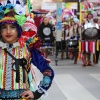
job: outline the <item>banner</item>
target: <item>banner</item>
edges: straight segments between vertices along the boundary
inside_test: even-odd
[[[57,8],[57,3],[49,3],[43,2],[41,6],[41,9],[44,10],[56,10]],[[76,6],[78,6],[77,2],[70,2],[66,3],[62,2],[62,10],[63,8],[70,9],[77,9],[78,7]]]
[[[67,2],[69,3],[65,3],[65,8],[68,9],[77,9],[78,7],[78,6],[77,2]]]
[[[43,2],[41,6],[41,9],[44,10],[56,10],[57,8],[57,3],[45,3]]]
[[[90,2],[100,2],[100,0],[87,0]]]

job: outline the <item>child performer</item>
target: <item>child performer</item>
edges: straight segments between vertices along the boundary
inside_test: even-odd
[[[54,72],[50,66],[47,60],[44,58],[39,50],[39,40],[35,35],[33,30],[32,29],[28,29],[28,32],[23,32],[23,36],[25,36],[26,33],[31,36],[33,33],[34,35],[35,36],[31,38],[26,40],[26,41],[21,37],[22,33],[22,27],[25,23],[26,22],[26,18],[23,14],[19,14],[10,2],[9,0],[4,8],[2,4],[0,4],[0,12],[1,10],[0,19],[0,99],[22,99],[22,98],[27,99],[39,99],[42,95],[46,93],[46,92],[50,87],[52,83],[52,81],[54,77]],[[40,82],[37,89],[34,87],[35,81],[34,74],[33,76],[34,71],[32,65],[31,67],[31,63],[37,67],[39,71],[43,74],[43,80],[41,81]],[[19,3],[18,0],[17,3]],[[29,22],[28,20],[27,22]]]

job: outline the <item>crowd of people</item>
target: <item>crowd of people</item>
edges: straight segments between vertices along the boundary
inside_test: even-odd
[[[78,52],[71,52],[71,50],[73,50],[78,49],[79,51],[79,41],[89,41],[91,40],[89,40],[85,38],[84,38],[83,34],[84,30],[87,30],[85,29],[90,27],[85,26],[89,23],[93,25],[91,26],[94,27],[99,30],[100,28],[100,19],[98,17],[94,17],[92,13],[90,12],[89,11],[87,15],[82,21],[80,25],[80,22],[75,22],[75,20],[73,18],[68,21],[69,20],[63,20],[62,23],[62,29],[61,42],[59,42],[59,45],[57,49],[67,50],[65,49],[68,48],[68,49],[67,53],[65,50],[65,52],[61,52],[61,59],[65,58],[64,57],[68,59],[68,58],[72,60],[74,60],[74,64],[77,64],[78,58],[80,53]],[[56,29],[54,31],[54,25],[50,25],[49,20],[49,18],[48,17],[44,17],[42,24],[39,26],[38,31],[38,35],[43,41],[43,45],[44,43],[46,47],[47,46],[49,42],[50,44],[48,45],[52,46],[51,44],[55,43],[54,42],[54,38],[53,34]],[[93,58],[95,60],[91,61],[91,52],[87,51],[89,52],[85,51],[87,50],[81,51],[81,58],[83,63],[82,66],[92,66],[94,61],[95,64],[97,64],[99,60],[99,50],[96,50],[96,47],[95,49],[95,51]],[[76,45],[70,45],[66,46],[66,41],[68,41],[69,40],[77,41]],[[48,52],[47,54],[49,47],[48,47],[44,49],[43,48],[46,58],[48,54]],[[98,37],[96,40],[99,40],[99,34]],[[95,41],[95,38],[94,40],[92,39],[91,41]],[[61,47],[62,44],[62,49]],[[87,48],[86,46],[85,48]]]

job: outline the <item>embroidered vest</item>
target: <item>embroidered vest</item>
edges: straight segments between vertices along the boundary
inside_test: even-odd
[[[19,83],[17,82],[16,81],[16,73],[15,69],[16,70],[14,63],[15,62],[14,59],[10,58],[8,53],[4,51],[2,47],[0,47],[0,88],[3,89],[9,90],[22,89],[28,89],[30,88],[29,84],[31,80],[32,82],[32,74],[31,70],[28,74],[25,70],[25,77],[26,79],[24,83],[23,80],[23,69],[21,65],[19,68],[19,73],[18,73],[20,77]],[[26,44],[23,44],[25,45],[21,48],[20,46],[16,46],[14,49],[13,47],[10,49],[10,53],[17,59],[25,58],[26,59],[28,63],[27,62],[27,66],[24,67],[29,68],[31,66],[30,63],[31,60],[30,53],[27,49]],[[7,48],[7,51],[9,51],[9,48]],[[13,65],[13,68],[12,66]]]

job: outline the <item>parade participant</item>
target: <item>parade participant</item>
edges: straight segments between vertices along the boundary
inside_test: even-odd
[[[72,40],[79,40],[79,33],[78,28],[74,21],[75,20],[71,20],[70,24],[69,35],[69,39]],[[77,64],[78,54],[78,52],[72,52],[72,56],[71,59],[73,60],[74,58],[74,64]],[[78,48],[78,41],[77,44],[72,46],[69,46],[71,50],[77,48]]]
[[[33,100],[39,99],[42,95],[46,93],[46,92],[50,87],[51,86],[54,75],[54,72],[50,66],[48,62],[43,56],[41,52],[39,50],[39,45],[40,41],[39,40],[34,33],[33,29],[28,29],[27,32],[26,32],[23,33],[22,28],[22,27],[26,21],[26,19],[25,15],[21,14],[18,14],[18,13],[14,7],[10,2],[9,0],[8,1],[5,7],[1,3],[0,5],[0,9],[2,8],[0,16],[0,37],[1,35],[0,42],[0,99],[22,99],[26,100],[35,99]],[[34,74],[34,70],[31,64],[32,64],[37,67],[37,68],[43,75],[43,80],[40,81],[38,86],[36,88],[36,79]],[[25,37],[25,34],[27,33],[27,36],[32,34],[35,36],[33,37],[28,39],[24,41],[24,40],[21,36],[22,34],[22,32]],[[16,3],[20,4],[17,0]],[[34,22],[31,22],[31,26],[32,24]]]
[[[90,50],[86,50],[86,48],[87,48],[90,46],[87,47],[88,44],[89,46],[89,43],[92,42],[93,44],[93,40],[95,43],[97,42],[95,41],[94,40],[96,39],[92,40],[94,39],[91,39],[87,38],[89,39],[83,38],[83,40],[85,40],[84,44],[85,42],[85,50],[83,52],[83,65],[81,65],[85,67],[86,66],[92,66],[93,62],[92,64],[91,58],[91,54]],[[91,13],[90,12],[87,16],[88,20],[87,18],[87,23],[85,23],[84,28],[84,30],[86,30],[90,28],[91,28],[92,31],[92,28],[96,28],[97,31],[98,31],[99,25],[98,27],[97,20],[98,19],[93,19],[93,17]],[[86,34],[90,34],[91,35],[91,31],[87,31],[89,32]],[[83,30],[83,34],[84,36],[84,32]],[[95,48],[95,47],[96,46],[92,47]],[[92,36],[90,36],[90,37],[91,37]],[[93,54],[94,54],[94,53],[93,52]],[[97,32],[97,33],[98,33],[98,32]]]
[[[89,12],[87,15],[87,20],[86,18],[87,22],[88,23],[92,23],[93,21],[93,17],[92,13]]]
[[[43,51],[45,54],[46,59],[48,55],[48,47],[52,46],[53,41],[54,43],[53,29],[53,24],[52,26],[49,22],[49,18],[45,16],[43,19],[43,21],[40,25],[38,31],[38,36],[42,39],[43,43],[42,48],[43,46]]]
[[[81,66],[87,66],[85,65],[89,66],[92,66],[92,62],[90,60],[90,53],[88,53],[84,52],[83,55],[84,60],[83,61],[83,65]],[[92,23],[93,21],[93,15],[90,13],[88,13],[87,16],[86,21],[83,28],[85,28],[85,24],[88,23]],[[87,58],[88,61],[86,61]],[[84,39],[83,38],[83,40],[84,40]]]
[[[61,38],[63,42],[62,43],[62,49],[65,50],[66,48],[66,40],[68,39],[69,35],[69,26],[68,22],[65,22],[65,24],[64,28],[62,32],[62,38]],[[61,59],[65,58],[64,57],[64,52],[62,52],[61,55]],[[66,51],[65,54],[66,52],[65,56],[66,54],[66,59],[70,58],[68,57],[68,53]]]

